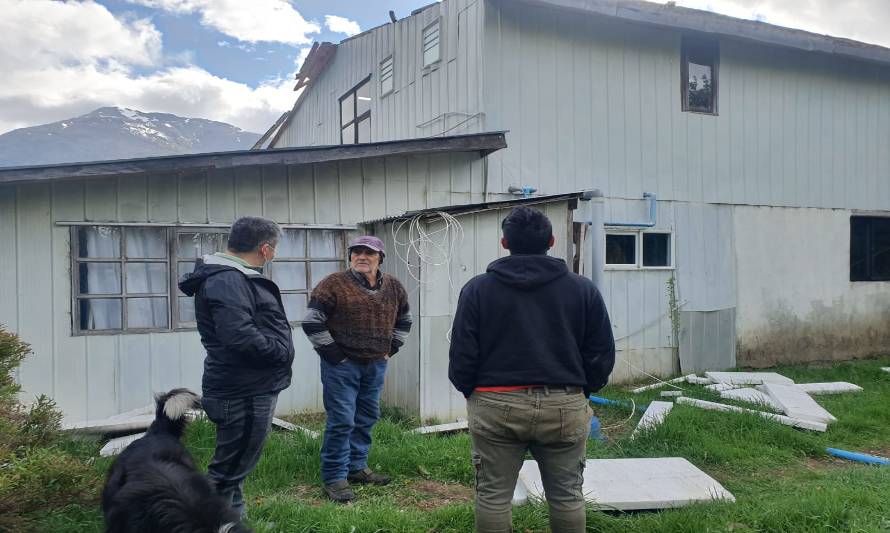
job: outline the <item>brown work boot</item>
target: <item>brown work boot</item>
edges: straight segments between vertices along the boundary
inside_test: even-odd
[[[390,482],[390,478],[387,476],[373,472],[370,468],[366,468],[350,472],[347,478],[348,482],[367,484],[382,485],[386,485]]]
[[[347,480],[339,480],[329,484],[324,485],[323,488],[324,493],[333,501],[339,503],[349,503],[355,498],[354,494]]]

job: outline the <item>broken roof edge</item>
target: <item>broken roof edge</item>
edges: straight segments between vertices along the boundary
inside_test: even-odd
[[[365,158],[416,155],[457,152],[478,152],[481,157],[506,147],[505,132],[499,131],[441,137],[432,137],[348,145],[335,145],[190,154],[119,160],[69,163],[0,168],[0,184],[85,178],[115,175],[126,175],[193,170],[234,168],[256,165],[296,165]]]
[[[737,18],[708,11],[640,0],[520,0],[526,3],[534,4],[614,18],[638,24],[718,35],[758,43],[810,52],[816,52],[890,65],[890,48],[845,38],[830,36],[753,20]]]
[[[276,121],[260,138],[251,148],[253,150],[263,149],[264,145],[269,138],[276,134],[278,130],[290,115],[291,111],[285,111]]]
[[[600,190],[585,190],[571,193],[556,194],[504,200],[498,200],[466,204],[442,206],[410,211],[397,215],[364,221],[358,224],[362,225],[385,224],[409,219],[418,216],[433,216],[440,212],[444,212],[456,216],[497,209],[502,209],[522,205],[531,205],[592,198],[601,196]]]

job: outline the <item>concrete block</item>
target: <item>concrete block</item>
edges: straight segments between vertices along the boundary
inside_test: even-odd
[[[794,384],[794,380],[773,372],[725,372],[709,371],[704,374],[715,383],[721,383],[739,385],[758,385],[766,383],[787,384]]]
[[[794,385],[781,385],[769,383],[757,387],[757,389],[766,394],[777,404],[781,406],[781,410],[790,417],[818,422],[829,423],[837,420],[833,415],[823,408],[807,394]]]
[[[741,388],[739,389],[733,389],[722,391],[720,394],[721,398],[747,402],[755,404],[765,405],[780,412],[784,413],[782,406],[775,402],[771,397],[764,393],[752,388]]]
[[[704,385],[712,384],[715,382],[707,377],[702,378],[694,375],[691,375],[686,377],[687,382],[691,384]]]
[[[586,499],[599,509],[624,511],[675,508],[695,503],[719,500],[734,502],[736,498],[715,480],[683,458],[643,458],[639,459],[587,459],[582,488]],[[545,495],[541,475],[536,461],[526,460],[521,468],[517,488],[514,492],[514,501],[525,501],[529,498],[544,499]],[[520,490],[524,489],[527,493],[524,497]]]
[[[120,453],[133,442],[144,436],[145,432],[136,434],[130,435],[109,440],[100,450],[100,456],[105,457],[113,456]]]
[[[453,423],[449,423],[430,426],[425,426],[417,428],[412,431],[413,433],[424,434],[447,433],[466,430],[468,429],[468,422],[465,420],[460,420]]]
[[[770,420],[786,425],[799,428],[822,432],[827,431],[827,425],[823,423],[793,418],[787,416],[722,404],[684,397],[677,398],[677,404],[683,404],[710,410],[756,414]]]
[[[687,376],[683,376],[665,381],[660,381],[653,384],[648,385],[636,388],[629,391],[633,393],[638,393],[650,390],[659,388],[665,386],[669,384],[678,383],[685,381],[690,377],[694,377],[694,373]]]
[[[660,394],[661,397],[678,397],[683,395],[683,391],[677,390],[673,391],[661,391]]]
[[[843,382],[828,382],[824,383],[815,383],[797,384],[796,387],[810,395],[825,395],[854,392],[861,392],[863,389],[859,386],[851,383]]]
[[[637,435],[640,431],[645,431],[656,427],[663,422],[665,418],[670,412],[674,405],[673,403],[661,401],[652,401],[649,405],[633,433],[632,438]]]
[[[720,392],[733,389],[739,387],[736,385],[725,383],[717,383],[715,384],[705,386],[706,389],[716,392]]]

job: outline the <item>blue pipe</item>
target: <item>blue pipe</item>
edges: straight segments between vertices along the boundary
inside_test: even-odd
[[[860,462],[868,464],[885,465],[890,465],[890,459],[881,457],[838,449],[828,447],[830,448],[826,448],[826,452],[833,456],[848,460]]]
[[[614,406],[628,408],[632,405],[630,402],[618,401],[591,395],[589,398],[590,401],[596,404]],[[640,412],[645,412],[649,404],[642,404],[636,403],[636,410]]]
[[[643,198],[649,200],[649,222],[605,222],[604,226],[623,227],[650,228],[655,226],[657,221],[657,203],[656,194],[649,192],[643,192]]]

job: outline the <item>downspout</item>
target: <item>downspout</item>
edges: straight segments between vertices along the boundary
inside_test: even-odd
[[[620,222],[608,221],[604,222],[604,226],[642,228],[650,228],[655,226],[657,222],[657,201],[655,193],[647,192],[643,192],[643,199],[649,200],[649,221],[645,222]]]

